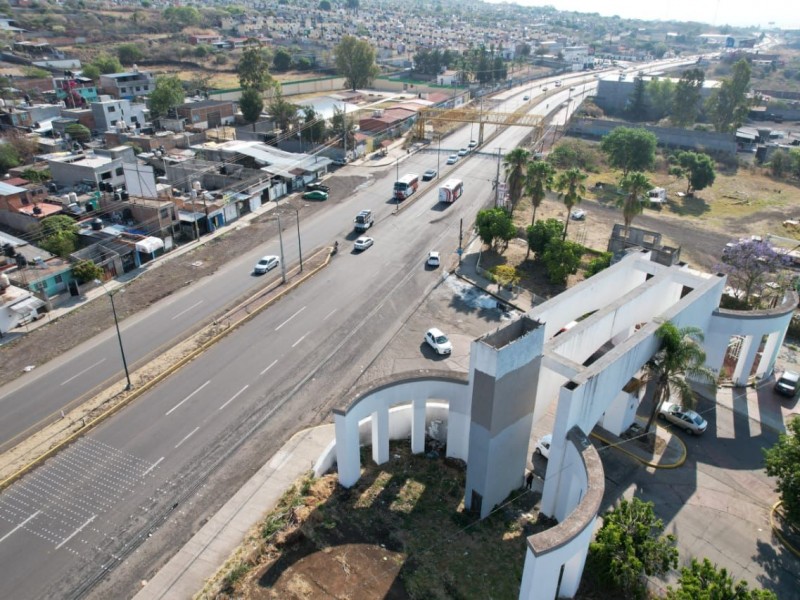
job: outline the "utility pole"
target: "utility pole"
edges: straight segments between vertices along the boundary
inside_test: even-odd
[[[277,220],[279,236],[280,255],[280,259],[282,275],[282,283],[286,284],[286,270],[284,256],[284,250],[282,238],[282,233],[280,219],[280,215],[276,214]]]
[[[463,218],[461,218],[459,228],[459,235],[458,258],[459,266],[462,260],[463,248],[462,241],[463,243]]]
[[[343,135],[344,161],[347,162],[347,125],[346,108],[346,104],[343,104],[343,120],[342,118],[343,126]]]
[[[501,152],[502,148],[498,148],[498,157],[496,170],[495,187],[495,207],[498,207],[500,205],[499,198],[499,192],[500,194],[499,185],[499,180],[501,160],[502,153]]]

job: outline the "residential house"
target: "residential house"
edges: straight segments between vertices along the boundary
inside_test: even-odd
[[[125,131],[130,128],[135,129],[140,128],[146,122],[145,111],[147,107],[143,104],[131,104],[127,99],[113,99],[107,96],[101,96],[98,101],[91,103],[91,110],[94,117],[95,129],[103,132],[113,128],[121,129]]]
[[[105,74],[100,76],[100,87],[104,93],[109,94],[115,98],[131,100],[135,97],[149,95],[155,88],[155,78],[150,72],[135,70],[123,73]]]
[[[230,101],[202,100],[203,101],[185,103],[177,107],[176,111],[179,118],[185,119],[188,127],[197,130],[202,130],[235,123],[235,118],[234,103]]]
[[[62,212],[62,207],[36,198],[27,188],[14,185],[4,182],[0,182],[0,222],[15,230],[25,233],[37,231],[42,219]]]
[[[0,273],[0,336],[25,323],[39,318],[39,308],[44,306],[44,302],[25,289],[12,285],[5,273]]]
[[[53,181],[61,188],[77,188],[84,186],[89,189],[98,188],[100,183],[109,184],[114,187],[120,187],[124,184],[123,157],[117,157],[105,156],[92,152],[87,153],[80,152],[63,155],[58,155],[45,157],[48,162]]]

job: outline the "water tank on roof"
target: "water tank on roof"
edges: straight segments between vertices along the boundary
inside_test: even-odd
[[[101,219],[100,218],[96,218],[91,221],[91,226],[92,230],[96,231],[100,231],[103,227],[103,223]]]
[[[10,285],[10,281],[8,277],[5,273],[1,273],[3,274],[0,274],[0,289],[3,290],[7,289]]]
[[[73,192],[69,192],[68,197],[69,203],[77,203],[78,201],[78,197],[77,193]]]
[[[193,181],[192,184],[192,189],[196,191],[198,191],[202,190],[202,187],[200,182],[198,181]]]

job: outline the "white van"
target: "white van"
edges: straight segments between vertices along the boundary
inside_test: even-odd
[[[648,201],[652,204],[662,204],[666,203],[666,189],[659,187],[651,189],[648,193]]]

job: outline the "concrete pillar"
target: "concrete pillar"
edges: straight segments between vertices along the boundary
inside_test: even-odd
[[[732,379],[735,386],[746,386],[752,368],[760,342],[760,337],[757,338],[751,335],[744,338]]]
[[[425,427],[426,419],[426,407],[427,401],[424,399],[413,399],[412,404],[411,442],[412,453],[423,453],[425,449],[425,437],[426,431]]]
[[[371,414],[372,446],[372,457],[375,463],[381,465],[389,460],[389,411],[387,407],[383,407]]]
[[[347,488],[355,484],[360,477],[360,463],[359,430],[357,421],[354,417],[349,420],[345,414],[335,414],[336,459],[340,485]]]
[[[717,374],[721,371],[731,338],[727,335],[715,334],[708,334],[703,344],[706,355],[706,366]]]
[[[561,564],[556,557],[556,553],[550,553],[536,557],[530,548],[527,548],[522,580],[518,600],[555,600]]]
[[[783,331],[769,333],[756,373],[757,377],[765,378],[770,376],[774,369],[774,364],[776,360],[782,344],[784,335]]]
[[[592,525],[589,525],[580,536],[581,541],[576,540],[573,545],[580,546],[576,554],[565,563],[559,591],[559,596],[565,598],[573,598],[577,592],[579,587],[588,551],[594,520],[592,520]]]

